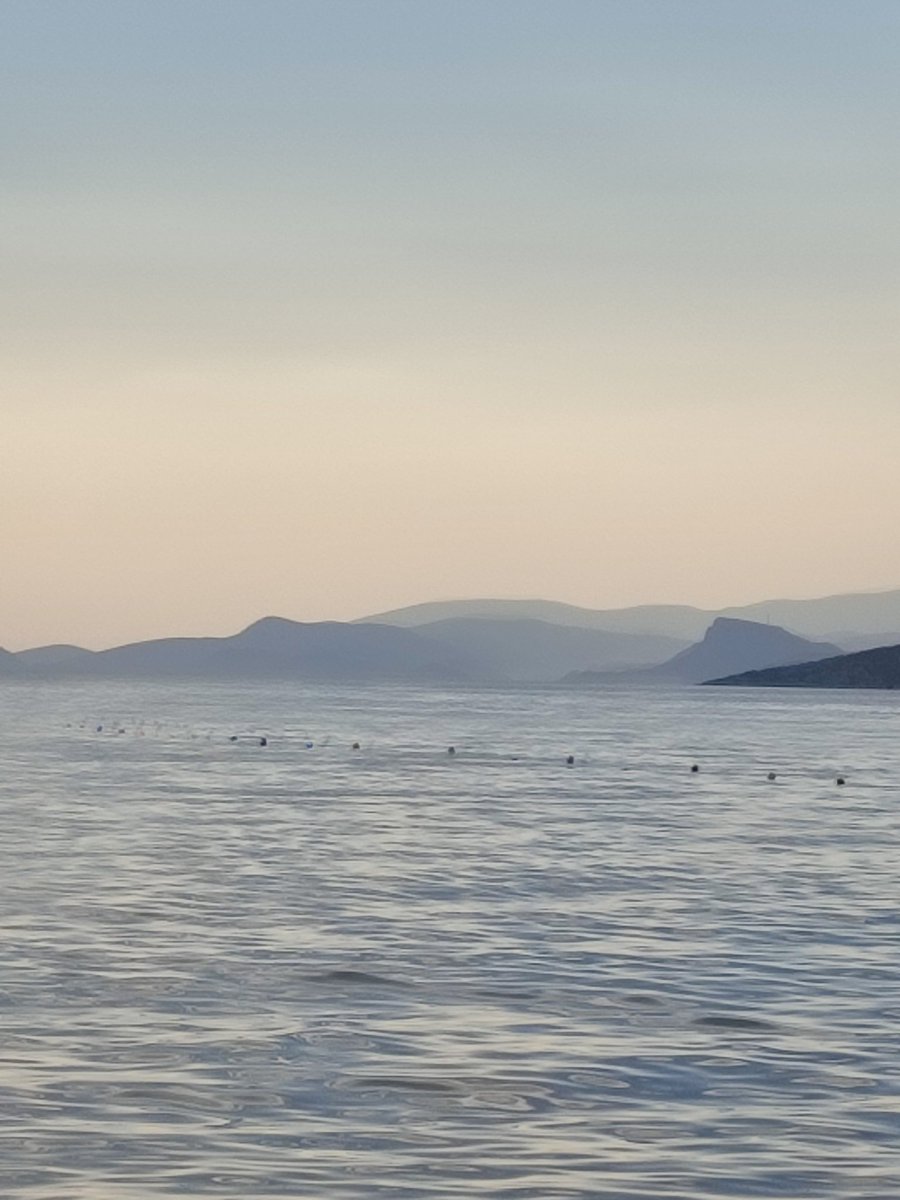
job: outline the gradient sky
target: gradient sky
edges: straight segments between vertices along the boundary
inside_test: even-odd
[[[0,371],[0,644],[12,648],[61,640],[96,646],[167,634],[230,633],[267,612],[299,619],[345,618],[431,598],[536,595],[599,607],[661,601],[716,605],[900,585],[900,402],[898,376],[900,253],[900,4],[891,0],[7,0],[0,5],[0,235],[2,239]]]

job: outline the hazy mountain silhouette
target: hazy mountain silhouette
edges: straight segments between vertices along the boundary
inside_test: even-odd
[[[721,615],[735,616],[758,621],[767,620],[807,636],[841,642],[841,631],[855,635],[880,634],[885,630],[900,630],[900,589],[882,591],[833,595],[809,600],[771,600],[723,610]]]
[[[612,683],[696,683],[737,672],[822,658],[839,653],[839,648],[831,644],[814,642],[797,636],[777,626],[731,618],[716,618],[701,641],[689,647],[662,664],[627,673],[579,672],[568,677],[564,682],[587,686]]]
[[[25,672],[23,666],[19,661],[17,655],[0,647],[0,677],[9,677],[13,678],[22,676]]]
[[[77,664],[86,663],[96,655],[94,651],[67,644],[56,644],[20,651],[15,656],[20,664],[33,674],[55,673],[59,668],[70,669]]]
[[[849,653],[864,650],[900,644],[900,628],[890,631],[884,631],[880,633],[858,633],[842,631],[829,636],[827,640],[834,642],[844,652]]]
[[[452,656],[446,648],[414,632],[385,625],[357,625],[334,622],[302,623],[271,617],[262,619],[234,636],[221,638],[168,638],[135,643],[95,652],[87,651],[59,654],[56,647],[23,652],[41,677],[162,678],[292,678],[328,681],[448,681],[469,677],[461,656]]]
[[[543,620],[554,624],[599,629],[612,633],[652,634],[690,640],[699,639],[713,620],[721,616],[777,625],[801,636],[843,644],[843,637],[879,636],[886,630],[900,630],[900,589],[878,592],[853,593],[806,600],[772,600],[714,610],[682,605],[646,605],[614,609],[592,609],[542,600],[513,600],[481,599],[432,602],[389,611],[363,620],[413,627],[440,620],[473,617]]]
[[[677,639],[655,636],[622,635],[531,620],[509,621],[479,619],[439,622],[411,629],[387,625],[328,622],[306,624],[268,616],[232,637],[155,639],[95,652],[71,646],[50,646],[24,651],[10,658],[19,670],[40,678],[81,676],[115,678],[241,678],[292,677],[328,680],[464,680],[493,683],[555,680],[576,665],[623,666],[659,661],[684,644]]]
[[[460,656],[451,655],[443,648],[416,632],[378,624],[359,625],[339,622],[300,623],[276,617],[268,617],[256,622],[227,642],[224,659],[238,668],[240,674],[261,671],[265,674],[300,674],[330,679],[436,679],[466,678],[469,673]]]
[[[850,688],[895,690],[900,688],[900,645],[892,645],[831,657],[821,660],[763,670],[748,671],[706,681],[711,685],[724,686],[834,688]]]
[[[682,605],[647,605],[621,609],[593,610],[552,601],[478,599],[420,604],[359,621],[303,623],[268,617],[231,637],[157,639],[97,652],[66,645],[40,647],[15,654],[0,654],[0,674],[4,677],[258,677],[281,676],[333,680],[368,679],[522,681],[558,679],[572,671],[608,672],[631,666],[635,681],[654,682],[645,667],[654,666],[658,679],[718,678],[749,670],[819,658],[821,654],[900,642],[900,635],[882,632],[900,629],[900,590],[824,597],[820,599],[767,601],[716,612]],[[716,625],[719,618],[746,622],[749,615],[783,618],[757,628],[766,629],[774,659],[755,656],[764,643],[758,640],[738,652],[738,631]],[[775,629],[785,637],[828,639],[831,647],[774,646]],[[702,648],[673,657],[672,651],[700,638]],[[719,639],[727,634],[733,655]]]
[[[610,633],[672,637],[684,642],[700,637],[716,613],[683,605],[653,605],[619,609],[595,610],[554,601],[540,600],[468,599],[464,600],[427,602],[361,618],[360,622],[377,622],[406,627],[419,627],[440,621],[472,618],[506,620],[537,620],[560,626],[600,630]]]
[[[685,645],[683,640],[657,635],[618,634],[603,630],[556,624],[536,619],[498,619],[482,617],[467,617],[431,622],[417,626],[415,631],[444,646],[484,677],[514,681],[551,681],[576,668],[591,667],[614,669],[660,662]]]

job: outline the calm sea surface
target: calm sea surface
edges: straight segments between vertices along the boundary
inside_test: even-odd
[[[3,1200],[134,1200],[153,1197],[324,1198],[579,1198],[828,1197],[893,1200],[900,1196],[900,696],[712,690],[579,693],[453,690],[10,684],[0,689],[0,1189]]]

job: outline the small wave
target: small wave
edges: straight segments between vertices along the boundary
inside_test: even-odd
[[[431,1079],[418,1076],[376,1076],[361,1076],[345,1080],[343,1086],[355,1089],[366,1090],[397,1090],[459,1095],[466,1091],[460,1084],[450,1081]]]
[[[740,1031],[768,1031],[776,1028],[772,1023],[758,1018],[727,1015],[710,1015],[697,1018],[693,1021],[694,1025],[706,1028],[722,1029]]]
[[[310,976],[314,981],[346,984],[357,986],[407,988],[411,986],[407,981],[375,973],[352,969],[335,969]]]

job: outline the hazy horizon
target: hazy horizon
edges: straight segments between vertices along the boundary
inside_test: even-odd
[[[63,640],[94,648],[162,636],[232,633],[268,613],[299,620],[350,619],[446,596],[543,597],[596,609],[679,602],[713,610],[773,598],[887,590],[900,581],[900,546],[888,533],[899,502],[900,414],[896,344],[900,186],[896,68],[900,7],[885,0],[772,0],[726,5],[713,0],[209,0],[9,0],[0,11],[0,96],[3,100],[1,425],[6,453],[0,480],[0,645],[14,650]]]
[[[258,612],[233,626],[201,624],[191,629],[171,629],[144,635],[139,634],[116,641],[101,636],[95,639],[79,641],[63,637],[51,637],[45,641],[18,645],[10,643],[1,647],[14,652],[54,645],[78,645],[85,649],[100,650],[133,643],[168,638],[227,637],[240,632],[256,622],[269,618],[281,618],[302,623],[331,622],[356,622],[384,614],[430,604],[463,604],[469,601],[487,601],[507,603],[555,603],[599,611],[617,611],[621,609],[648,607],[689,607],[714,615],[720,612],[761,604],[811,600],[828,600],[832,596],[782,596],[754,597],[733,605],[708,606],[676,601],[656,601],[622,606],[606,605],[600,606],[582,605],[550,595],[540,596],[453,596],[435,597],[379,610],[368,610],[345,616],[329,614],[313,617],[300,617],[277,611]],[[900,588],[876,589],[865,589],[838,595],[877,595],[896,591],[900,592]],[[893,632],[886,628],[884,632]]]

